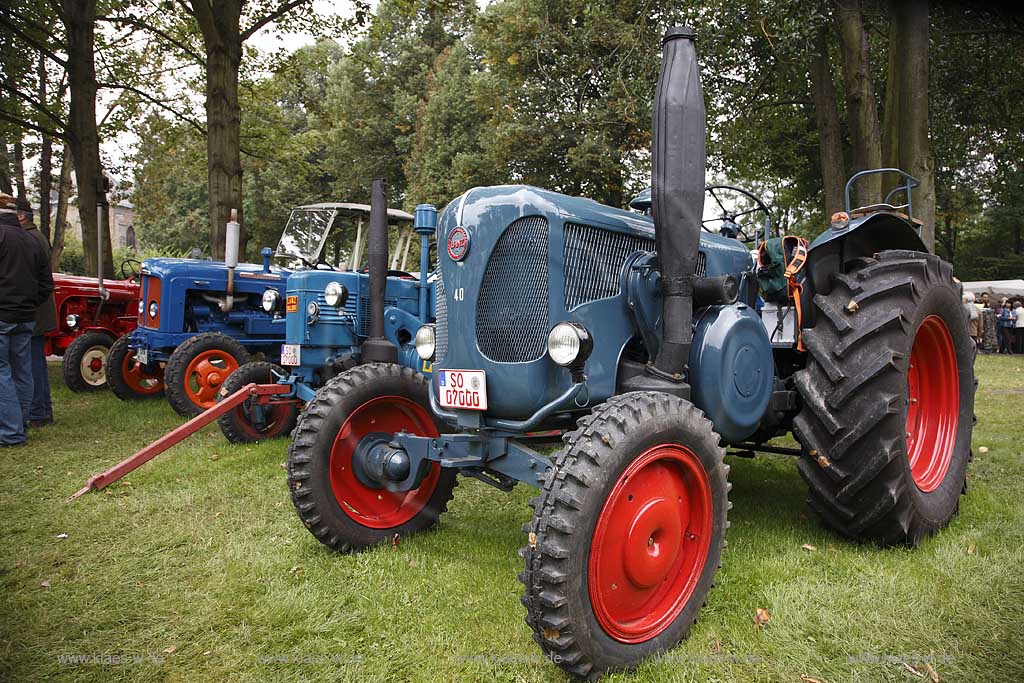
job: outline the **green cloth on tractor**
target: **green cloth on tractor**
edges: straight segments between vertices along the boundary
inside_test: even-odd
[[[785,276],[785,257],[783,251],[783,241],[780,236],[766,241],[760,247],[758,257],[760,266],[758,270],[757,277],[761,297],[767,302],[778,303],[784,303],[788,301],[787,283]]]

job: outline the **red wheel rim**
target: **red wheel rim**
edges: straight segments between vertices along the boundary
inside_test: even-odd
[[[226,352],[216,349],[200,352],[186,367],[184,382],[185,393],[194,404],[204,409],[211,407],[216,403],[217,392],[227,377],[239,367],[237,360]]]
[[[706,563],[712,536],[713,503],[709,479],[699,459],[687,448],[673,444],[663,444],[648,449],[629,465],[611,491],[598,518],[593,537],[589,562],[589,595],[596,618],[608,635],[621,642],[637,643],[649,640],[666,630],[680,614],[694,592]]]
[[[246,436],[256,439],[269,438],[280,434],[291,412],[297,409],[294,401],[276,401],[262,407],[265,412],[263,417],[264,427],[258,427],[254,421],[253,412],[256,408],[250,399],[234,410],[236,424]]]
[[[360,406],[350,414],[336,436],[330,456],[330,481],[335,498],[343,512],[356,522],[370,528],[383,529],[396,527],[410,520],[423,509],[433,494],[440,477],[440,466],[434,462],[417,490],[394,492],[368,487],[357,478],[352,466],[352,456],[361,439],[372,433],[394,433],[402,430],[415,435],[435,437],[439,434],[433,421],[425,409],[417,403],[404,397],[390,395],[376,398]]]
[[[154,374],[146,371],[145,366],[137,362],[134,353],[128,352],[122,361],[121,374],[127,386],[136,393],[143,395],[152,395],[160,392],[163,387],[162,373]]]
[[[908,390],[908,405],[906,425],[907,452],[912,476],[918,488],[924,492],[934,491],[943,481],[952,461],[959,416],[959,381],[955,347],[945,322],[939,316],[931,315],[923,320],[914,339],[907,376]]]

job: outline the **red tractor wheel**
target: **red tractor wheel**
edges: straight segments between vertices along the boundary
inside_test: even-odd
[[[814,296],[816,324],[803,333],[808,352],[808,366],[794,377],[803,402],[793,431],[805,450],[798,467],[809,488],[808,504],[824,523],[847,536],[881,543],[916,546],[922,539],[948,523],[958,509],[960,495],[966,491],[966,468],[971,456],[975,379],[973,369],[975,347],[968,335],[961,303],[961,285],[952,277],[951,266],[935,256],[920,252],[891,251],[857,261],[847,273],[834,275],[830,294]]]
[[[178,414],[190,418],[215,405],[221,387],[231,374],[249,360],[249,354],[241,344],[233,338],[219,333],[205,333],[190,338],[183,342],[172,352],[165,369],[166,392],[168,401]]]
[[[110,335],[100,332],[87,332],[77,337],[68,347],[62,360],[62,371],[66,386],[74,392],[84,392],[101,390],[107,387],[107,378],[105,368],[106,360],[113,340]]]
[[[223,435],[232,443],[250,443],[289,435],[295,426],[299,410],[299,404],[293,399],[275,400],[263,405],[255,404],[251,398],[217,419]],[[288,373],[282,367],[266,362],[251,362],[244,365],[231,374],[220,389],[218,400],[230,395],[249,384],[270,384],[276,382],[278,376],[287,377]]]
[[[289,452],[288,466],[289,486],[293,502],[303,522],[322,543],[338,551],[355,551],[392,539],[395,535],[404,536],[432,527],[445,510],[455,485],[455,471],[432,464],[416,489],[397,493],[370,486],[360,480],[353,466],[353,456],[358,446],[384,439],[401,430],[423,436],[437,436],[439,432],[430,412],[426,379],[411,370],[396,365],[375,363],[356,367],[339,375],[322,388],[300,417]]]
[[[631,669],[648,656],[669,649],[687,636],[711,589],[723,550],[728,506],[728,466],[723,464],[724,451],[709,421],[691,403],[669,395],[639,392],[615,396],[579,422],[579,428],[566,436],[566,448],[551,457],[556,465],[544,475],[541,495],[533,501],[534,519],[524,527],[530,538],[522,552],[526,570],[519,576],[526,589],[522,599],[535,640],[549,658],[571,674],[592,679],[607,671]]]
[[[107,375],[110,388],[117,397],[123,400],[138,400],[158,397],[164,394],[163,369],[152,371],[136,361],[135,354],[129,347],[129,337],[125,335],[118,339],[111,347],[107,360]]]

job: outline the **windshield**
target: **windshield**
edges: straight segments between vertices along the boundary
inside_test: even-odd
[[[337,212],[332,209],[293,209],[290,215],[277,247],[276,255],[284,257],[295,257],[303,259],[307,262],[313,264],[317,263],[319,255],[324,243],[333,220]]]

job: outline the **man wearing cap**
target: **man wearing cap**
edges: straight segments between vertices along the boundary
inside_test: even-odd
[[[27,420],[30,427],[37,428],[52,424],[53,420],[49,380],[46,362],[45,345],[45,335],[57,329],[57,313],[52,293],[36,310],[31,342],[33,393]],[[18,197],[17,202],[17,217],[19,222],[42,247],[49,264],[50,258],[50,248],[47,240],[34,224],[32,206],[26,199]]]
[[[18,221],[16,199],[0,192],[0,447],[20,446],[26,442],[25,429],[32,399],[33,387],[31,369],[31,335],[37,308],[53,293],[53,281],[45,251],[39,243]]]

